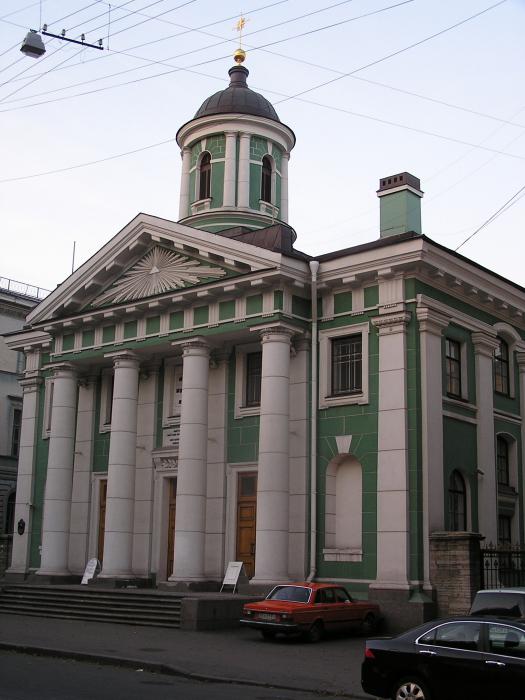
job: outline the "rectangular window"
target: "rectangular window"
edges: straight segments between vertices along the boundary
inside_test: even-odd
[[[509,461],[508,444],[504,438],[498,436],[497,441],[497,476],[498,484],[508,486],[510,485]]]
[[[332,366],[332,385],[331,389],[332,395],[339,395],[362,391],[362,339],[361,335],[354,335],[345,337],[332,339],[332,356],[331,360]]]
[[[509,396],[509,352],[507,343],[503,339],[498,338],[499,345],[494,352],[494,391]]]
[[[445,341],[446,368],[446,393],[450,396],[461,398],[461,347],[460,342],[446,338]]]
[[[255,352],[246,354],[246,390],[245,405],[248,407],[260,405],[261,395],[262,354],[262,352]]]
[[[507,546],[511,545],[512,539],[512,527],[511,529],[512,520],[511,516],[503,515],[498,515],[498,541],[499,545]]]
[[[11,456],[18,457],[19,453],[20,441],[21,424],[22,416],[22,409],[16,407],[13,411],[12,440],[11,441]]]

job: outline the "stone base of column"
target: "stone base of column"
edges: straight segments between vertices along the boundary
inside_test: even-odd
[[[23,571],[7,570],[4,574],[3,579],[2,577],[2,582],[9,583],[25,583],[32,572]]]
[[[372,584],[369,588],[369,601],[374,602],[380,605],[384,620],[382,631],[395,632],[401,632],[430,620],[436,616],[436,605],[430,596],[419,590],[398,587],[392,588],[384,587],[380,584]]]
[[[108,576],[104,577],[100,575],[96,579],[89,581],[89,586],[99,586],[107,588],[124,588],[135,589],[156,588],[156,583],[155,576],[141,577],[132,576],[122,577]]]
[[[291,580],[288,575],[284,575],[281,577],[264,578],[260,577],[256,578],[252,578],[249,583],[250,586],[259,586],[272,587],[278,585],[285,585],[291,582]]]

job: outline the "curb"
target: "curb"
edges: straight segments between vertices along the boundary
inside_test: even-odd
[[[352,694],[327,690],[320,690],[291,685],[284,685],[275,683],[202,674],[188,671],[164,663],[152,662],[126,657],[121,657],[45,647],[40,647],[23,644],[0,642],[0,650],[10,651],[14,652],[40,656],[64,658],[84,662],[96,663],[106,665],[137,669],[137,667],[144,671],[179,677],[202,682],[240,685],[308,693],[322,697],[349,698],[353,700],[370,700],[370,696]]]

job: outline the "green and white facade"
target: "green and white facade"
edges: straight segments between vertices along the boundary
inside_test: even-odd
[[[431,594],[429,538],[434,531],[465,530],[481,533],[489,541],[524,542],[525,290],[438,244],[420,233],[420,181],[406,173],[380,180],[381,233],[376,241],[312,258],[294,249],[295,232],[287,224],[287,168],[294,133],[275,118],[245,112],[234,94],[232,111],[198,116],[178,130],[183,162],[179,222],[140,214],[28,315],[28,329],[8,337],[10,347],[26,352],[24,403],[15,522],[26,521],[25,533],[15,536],[10,576],[77,577],[103,547],[102,578],[152,578],[158,582],[221,582],[228,562],[253,556],[253,584],[310,578],[342,580],[359,595],[396,595],[400,604],[423,600]],[[209,197],[199,198],[201,154],[210,153]],[[261,198],[261,170],[264,157],[271,165],[271,189]],[[243,504],[252,508],[243,522]]]

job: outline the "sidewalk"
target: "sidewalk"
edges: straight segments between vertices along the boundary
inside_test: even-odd
[[[360,667],[364,650],[364,639],[360,637],[330,637],[314,645],[290,638],[266,643],[256,631],[245,629],[211,632],[197,632],[157,628],[0,614],[0,651],[6,649],[80,658],[105,663],[125,664],[140,668],[207,680],[212,680],[317,692],[327,695],[338,695],[355,698],[371,698],[363,693],[360,684]]]

